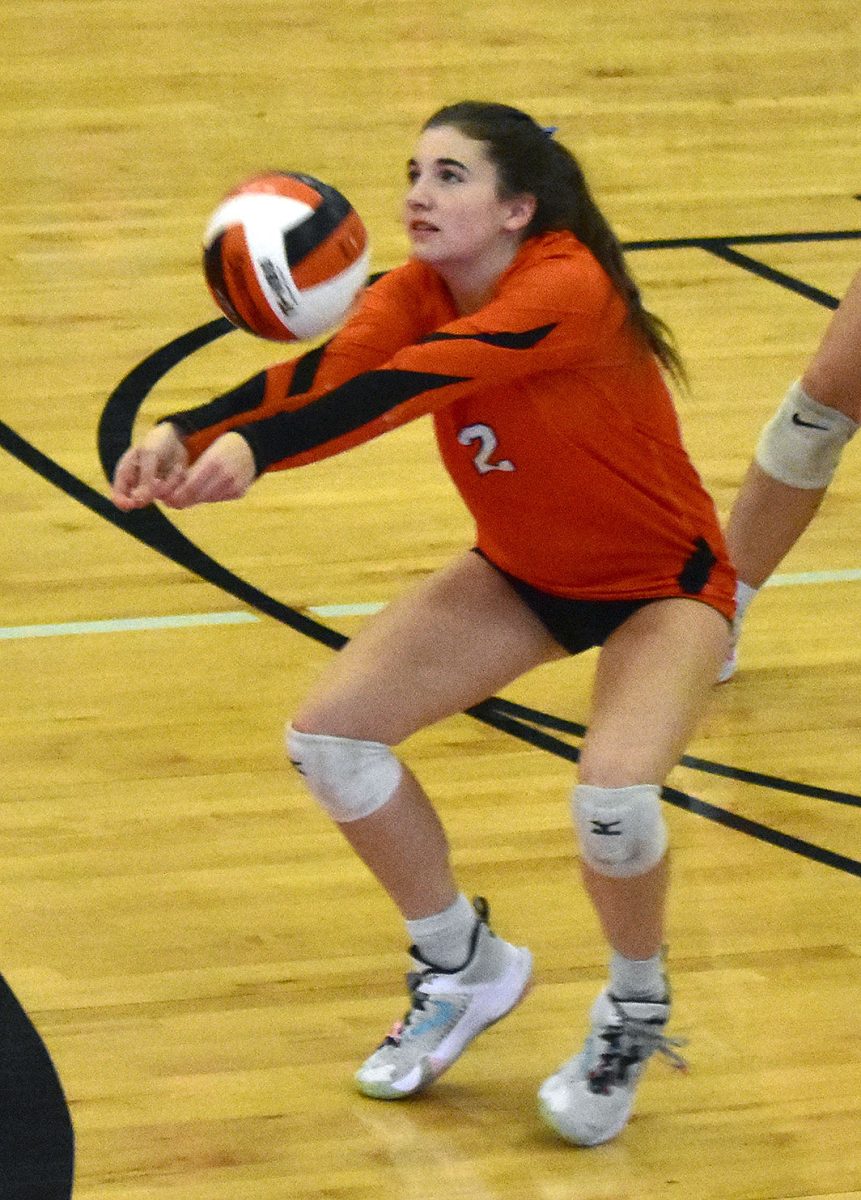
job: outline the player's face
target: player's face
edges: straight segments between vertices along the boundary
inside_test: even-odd
[[[404,221],[414,256],[438,268],[479,262],[521,231],[516,202],[499,198],[497,171],[486,152],[484,143],[470,139],[452,127],[439,126],[428,129],[421,136],[408,166],[409,189],[405,198]]]

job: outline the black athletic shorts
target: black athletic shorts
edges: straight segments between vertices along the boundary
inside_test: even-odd
[[[496,565],[478,548],[472,549],[506,579],[531,611],[535,613],[556,641],[569,653],[575,655],[601,644],[633,613],[658,598],[623,600],[584,600],[561,597],[539,589],[517,578]]]

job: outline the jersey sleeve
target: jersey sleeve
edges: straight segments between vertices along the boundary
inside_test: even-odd
[[[314,385],[293,404],[290,396],[274,394],[267,385],[262,404],[233,426],[249,443],[259,472],[298,466],[337,454],[408,422],[481,391],[501,391],[522,378],[588,358],[601,343],[607,321],[620,319],[612,285],[590,255],[582,261],[544,259],[534,266],[507,273],[493,299],[473,315],[454,318],[450,307],[440,326],[421,329],[422,292],[418,289],[384,288],[364,306],[323,355]],[[398,331],[399,345],[390,355],[380,358],[386,338],[379,331],[388,324]],[[419,319],[412,324],[416,339],[403,345],[410,323],[404,314],[415,311]]]
[[[321,359],[327,348],[325,344],[297,358],[256,374],[233,389],[197,407],[164,414],[159,421],[174,423],[190,442],[197,434],[211,434],[210,440],[244,422],[256,420],[265,414],[268,400],[270,404],[275,396],[281,397],[286,405],[292,397],[304,394],[313,384]]]
[[[199,406],[165,414],[159,420],[173,422],[181,432],[192,461],[222,434],[262,421],[279,412],[288,412],[307,403],[310,398],[386,361],[397,348],[420,335],[414,320],[405,319],[410,309],[395,301],[403,286],[393,273],[377,276],[364,292],[356,312],[341,332],[323,344],[293,359],[282,362],[254,375],[235,388]],[[397,314],[399,319],[393,321],[391,313]]]

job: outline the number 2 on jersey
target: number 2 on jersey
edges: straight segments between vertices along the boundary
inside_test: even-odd
[[[497,447],[498,441],[497,436],[490,426],[482,423],[478,423],[462,428],[458,434],[458,442],[464,446],[468,446],[474,442],[480,443],[474,458],[474,465],[479,474],[486,474],[494,470],[509,471],[515,471],[515,464],[507,459],[491,461],[493,454]]]

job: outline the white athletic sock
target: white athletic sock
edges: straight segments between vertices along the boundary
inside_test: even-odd
[[[477,921],[476,912],[464,893],[460,893],[452,905],[440,912],[427,917],[406,921],[407,931],[423,960],[445,970],[454,970],[464,965],[469,954],[471,940]]]
[[[668,990],[661,952],[650,958],[642,960],[629,959],[614,950],[610,963],[610,991],[618,999],[662,1000],[667,996]]]
[[[734,622],[734,627],[738,629],[750,604],[757,594],[759,589],[751,586],[739,579],[736,588],[736,612]]]

